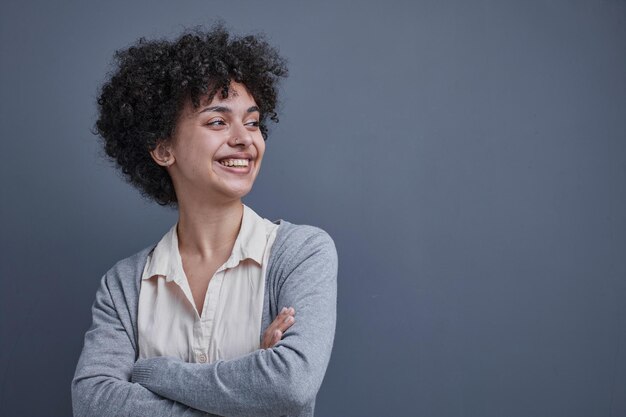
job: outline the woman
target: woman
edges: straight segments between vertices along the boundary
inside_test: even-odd
[[[74,416],[313,416],[315,400],[329,361],[335,333],[337,257],[334,242],[322,228],[263,218],[240,201],[251,189],[261,167],[267,136],[267,118],[277,122],[277,82],[288,73],[283,58],[259,36],[232,37],[221,24],[208,31],[187,32],[174,41],[140,41],[117,54],[117,68],[101,89],[96,130],[103,139],[104,148],[130,182],[152,201],[179,209],[178,221],[158,242],[115,264],[102,278],[92,309],[93,323],[87,333],[71,386]]]

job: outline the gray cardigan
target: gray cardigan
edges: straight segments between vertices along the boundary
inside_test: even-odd
[[[298,225],[280,219],[273,222],[280,225],[269,258],[265,283],[264,302],[260,340],[265,330],[284,306],[294,306],[296,322],[284,333],[282,340],[270,349],[260,349],[235,359],[217,361],[210,364],[187,363],[173,357],[156,357],[138,360],[137,317],[141,274],[149,253],[156,243],[116,263],[101,279],[92,308],[93,323],[84,336],[84,344],[71,385],[73,411],[74,417],[132,417],[199,416],[216,415],[229,417],[242,416],[290,416],[313,417],[315,400],[329,362],[335,334],[338,260],[334,241],[323,229],[308,225]]]

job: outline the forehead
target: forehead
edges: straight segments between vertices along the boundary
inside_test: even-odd
[[[200,107],[218,104],[229,104],[233,106],[239,105],[244,106],[255,105],[256,103],[253,97],[245,85],[237,82],[231,82],[227,92],[227,96],[223,98],[221,88],[214,95],[211,100],[208,100],[208,95],[201,98],[200,103]]]

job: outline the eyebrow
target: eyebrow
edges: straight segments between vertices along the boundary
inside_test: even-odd
[[[222,106],[211,106],[213,107],[208,107],[201,110],[199,113],[209,112],[214,111],[214,112],[227,113],[232,113],[232,109],[228,107]],[[258,112],[260,113],[260,110],[258,106],[252,106],[247,109],[247,113]]]

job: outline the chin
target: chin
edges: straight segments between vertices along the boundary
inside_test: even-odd
[[[235,189],[230,189],[227,194],[233,198],[241,198],[249,194],[252,189],[251,185],[250,187]]]

